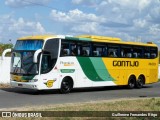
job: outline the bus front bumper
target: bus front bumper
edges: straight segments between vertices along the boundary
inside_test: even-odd
[[[40,85],[35,82],[36,83],[31,82],[33,83],[27,82],[21,82],[11,81],[10,83],[12,87],[25,88],[29,89],[40,90]]]

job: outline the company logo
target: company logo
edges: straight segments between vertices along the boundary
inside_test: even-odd
[[[60,64],[63,64],[65,66],[74,66],[74,62],[66,62],[60,61]]]
[[[139,66],[139,62],[137,61],[119,61],[115,60],[114,62],[113,60],[113,66],[124,67],[138,67]]]

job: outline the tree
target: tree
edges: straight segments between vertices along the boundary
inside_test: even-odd
[[[3,51],[6,49],[12,48],[11,49],[13,48],[13,44],[6,44],[0,43],[0,56],[2,56]],[[7,56],[10,56],[10,54],[7,54]]]

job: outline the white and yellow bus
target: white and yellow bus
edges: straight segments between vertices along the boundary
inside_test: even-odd
[[[125,42],[118,38],[107,37],[101,36],[83,35],[74,37],[45,35],[40,36],[31,36],[18,39],[15,46],[12,51],[11,68],[11,86],[16,87],[33,89],[37,90],[54,89],[59,89],[63,93],[68,93],[74,88],[90,87],[109,86],[114,86],[125,85],[131,88],[142,88],[143,85],[158,82],[158,49],[156,45],[150,42],[149,43],[131,42]]]

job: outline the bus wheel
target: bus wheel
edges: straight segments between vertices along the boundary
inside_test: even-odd
[[[135,82],[136,80],[134,76],[130,76],[129,80],[128,81],[128,87],[129,89],[133,89],[135,86]]]
[[[73,86],[73,81],[71,79],[65,78],[62,80],[60,91],[63,95],[64,94],[68,93],[72,90]]]
[[[139,76],[137,81],[136,82],[136,88],[142,88],[144,84],[144,77],[143,76]]]

